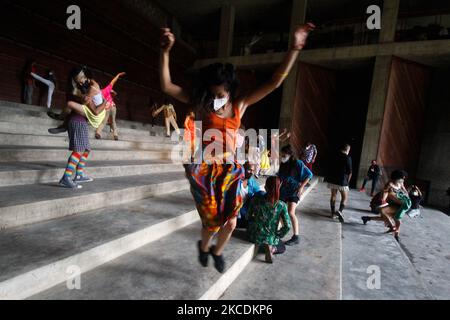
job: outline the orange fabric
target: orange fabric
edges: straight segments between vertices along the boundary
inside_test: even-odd
[[[184,124],[185,130],[184,138],[186,142],[187,141],[195,140],[195,124],[194,120],[190,117],[187,117]]]
[[[222,135],[218,137],[214,135],[214,141],[219,142],[223,144],[223,150],[225,153],[227,149],[227,143],[229,143],[230,150],[234,153],[236,149],[236,141],[237,131],[241,127],[241,122],[239,109],[233,105],[234,117],[226,119],[218,116],[212,111],[203,121],[203,130],[204,132],[209,129],[217,129],[221,131]],[[212,142],[204,142],[204,146],[208,145],[208,144]],[[231,129],[231,132],[227,133],[227,129]]]

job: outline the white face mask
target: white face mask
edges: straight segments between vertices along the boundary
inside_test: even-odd
[[[290,157],[291,156],[284,156],[286,157],[282,157],[281,160],[282,163],[287,163],[289,161]]]
[[[225,98],[218,99],[214,99],[214,106],[213,106],[215,111],[217,111],[219,110],[227,104],[229,100],[229,97],[223,97]]]

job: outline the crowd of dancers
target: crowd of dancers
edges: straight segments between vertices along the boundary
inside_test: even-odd
[[[261,100],[280,86],[289,74],[307,40],[309,33],[316,27],[309,23],[296,28],[293,37],[293,44],[271,78],[265,83],[243,96],[238,96],[239,85],[233,64],[216,63],[202,68],[195,78],[193,91],[180,87],[172,81],[170,69],[170,53],[176,39],[170,29],[163,28],[161,33],[160,78],[162,92],[168,96],[192,107],[186,116],[184,140],[189,156],[183,159],[185,174],[190,184],[190,190],[202,222],[201,237],[197,244],[199,263],[207,268],[209,256],[213,258],[215,268],[222,273],[225,269],[224,250],[235,228],[246,228],[249,240],[264,247],[267,262],[272,262],[274,255],[284,253],[287,246],[299,245],[299,225],[296,208],[306,187],[313,177],[312,168],[318,153],[316,146],[308,141],[299,160],[290,144],[279,149],[272,146],[271,151],[262,137],[258,137],[258,146],[252,146],[239,132],[244,129],[241,120],[248,108]],[[116,110],[114,85],[126,73],[119,73],[103,90],[86,67],[77,67],[71,73],[67,92],[67,104],[61,114],[48,113],[50,117],[63,121],[61,126],[48,130],[53,134],[68,132],[70,156],[67,165],[59,184],[65,188],[80,189],[82,183],[94,180],[86,174],[85,169],[91,148],[89,141],[89,125],[96,129],[95,138],[102,139],[101,132],[111,114],[112,119],[111,129],[116,140],[118,136],[115,120]],[[397,237],[400,229],[400,220],[411,207],[411,199],[404,195],[404,175],[396,173],[382,191],[377,209],[382,213],[379,217],[363,217],[364,224],[372,220],[382,220]],[[343,212],[348,200],[349,183],[352,175],[352,166],[349,145],[344,145],[335,156],[326,179],[331,190],[331,217],[344,222]],[[154,105],[151,112],[153,118],[163,111],[168,137],[173,126],[177,134],[181,133],[177,125],[176,110],[168,99],[161,107]],[[49,109],[55,81],[36,76],[34,66],[30,66],[28,80],[37,79],[49,87],[48,105]],[[249,160],[244,164],[234,160],[238,149],[245,145]],[[215,138],[196,144],[197,136],[208,130],[216,130]],[[283,142],[288,142],[291,133],[286,130],[271,138]],[[221,145],[226,152],[204,153],[212,143]],[[372,194],[380,173],[372,167],[367,179],[373,179]],[[256,179],[260,174],[268,175],[263,189]],[[196,132],[194,121],[202,121],[202,132]],[[336,211],[336,199],[339,192],[341,199],[339,207]],[[285,242],[281,241],[291,230],[293,235]],[[193,161],[199,152],[203,154],[200,162]],[[29,91],[25,91],[24,98],[29,99]]]

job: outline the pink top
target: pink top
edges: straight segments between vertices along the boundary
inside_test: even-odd
[[[106,107],[106,109],[110,109],[112,107],[110,106],[115,106],[115,104],[111,94],[111,92],[113,88],[112,84],[109,84],[109,85],[102,89],[101,91],[103,95],[109,106]]]

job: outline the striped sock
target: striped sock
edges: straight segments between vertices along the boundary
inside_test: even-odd
[[[82,155],[78,164],[76,171],[76,175],[78,176],[80,175],[81,177],[84,173],[84,171],[89,154],[89,151],[85,151]]]
[[[76,152],[72,152],[71,156],[69,158],[68,163],[66,169],[64,173],[64,177],[68,177],[70,178],[72,176],[76,169],[81,157],[81,154]]]

